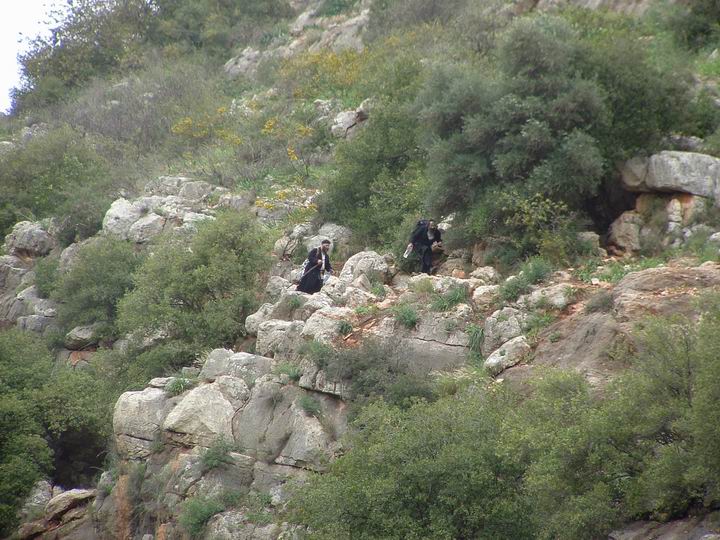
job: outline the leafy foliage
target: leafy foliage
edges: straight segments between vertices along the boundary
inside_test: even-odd
[[[88,373],[54,368],[52,354],[38,338],[22,332],[8,330],[0,332],[0,431],[0,533],[8,537],[16,523],[16,509],[38,479],[49,476],[62,485],[75,485],[89,482],[94,474],[94,468],[102,464],[105,445],[110,433],[110,420],[112,405],[108,402],[104,385]]]
[[[720,342],[720,311],[717,297],[705,298],[704,314],[699,325],[683,319],[649,321],[639,336],[639,351],[632,359],[633,368],[617,379],[598,397],[580,374],[550,371],[534,381],[530,395],[522,398],[508,389],[491,384],[430,403],[417,403],[404,411],[380,402],[367,406],[356,420],[351,451],[333,464],[330,474],[312,479],[291,501],[295,519],[312,527],[321,538],[357,538],[458,537],[591,539],[603,536],[620,523],[643,515],[663,520],[689,511],[713,508],[720,499],[718,468],[720,436],[713,427],[720,400],[717,384],[720,368],[715,360]]]
[[[217,220],[204,223],[188,248],[168,237],[159,247],[154,257],[149,257],[139,269],[135,278],[136,288],[121,300],[119,310],[119,325],[125,331],[148,336],[160,333],[170,340],[201,348],[229,345],[244,334],[244,321],[256,305],[261,283],[261,273],[266,267],[268,234],[250,215],[228,212],[218,216]]]
[[[133,288],[133,272],[141,265],[143,258],[141,254],[137,253],[131,243],[109,237],[100,237],[82,246],[78,252],[77,259],[65,275],[61,275],[52,296],[61,303],[57,314],[61,325],[67,330],[77,325],[100,323],[104,325],[104,334],[113,336],[115,332],[114,324],[118,313],[118,304],[121,298]]]
[[[3,178],[0,188],[0,231],[9,232],[10,227],[22,219],[37,219],[62,215],[60,238],[69,245],[77,237],[82,239],[95,233],[100,227],[102,218],[110,203],[107,182],[107,163],[75,130],[65,126],[32,137],[29,141],[0,156],[0,172]]]

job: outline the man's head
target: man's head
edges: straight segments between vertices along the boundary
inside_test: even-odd
[[[327,252],[329,249],[331,244],[330,241],[331,240],[325,239],[321,241],[321,248],[323,252]]]
[[[431,219],[428,222],[428,228],[431,230],[435,230],[437,229],[437,225],[435,221]]]

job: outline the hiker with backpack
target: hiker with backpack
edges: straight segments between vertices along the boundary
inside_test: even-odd
[[[413,250],[417,253],[421,261],[421,271],[430,275],[432,268],[432,263],[433,253],[441,252],[443,249],[442,245],[441,232],[435,221],[431,219],[427,220],[422,219],[418,222],[412,234],[406,250],[406,257]]]
[[[320,291],[328,275],[333,271],[329,258],[328,252],[330,247],[330,240],[324,239],[319,247],[312,249],[309,253],[304,267],[302,276],[299,281],[296,290],[310,294],[313,294]]]

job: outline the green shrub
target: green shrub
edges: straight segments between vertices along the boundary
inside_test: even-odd
[[[341,336],[345,336],[349,334],[353,331],[353,328],[351,323],[347,321],[341,321],[338,326],[338,332]]]
[[[311,416],[319,417],[322,412],[322,408],[320,402],[310,396],[304,393],[298,400],[298,404],[303,410],[307,414]]]
[[[17,511],[35,482],[52,471],[53,459],[52,451],[44,437],[45,433],[34,396],[51,377],[53,362],[51,354],[38,339],[29,334],[13,330],[2,330],[0,334],[0,370],[3,374],[0,380],[0,477],[0,535],[10,537],[17,525]]]
[[[299,308],[303,305],[303,302],[301,298],[296,296],[292,296],[288,302],[288,306],[290,310],[295,310]]]
[[[432,302],[432,309],[435,311],[447,311],[459,304],[467,301],[468,297],[468,290],[463,286],[453,286],[452,288],[442,295],[437,295]]]
[[[0,231],[6,234],[15,222],[30,218],[36,219],[57,216],[59,220],[59,238],[65,246],[77,238],[81,239],[90,236],[100,229],[103,216],[111,201],[111,187],[107,162],[98,153],[95,148],[78,133],[69,127],[61,127],[33,137],[27,142],[0,156],[0,169],[3,179],[0,189]]]
[[[530,290],[530,284],[525,276],[519,275],[507,280],[501,284],[499,291],[500,298],[505,302],[517,300],[520,296],[529,292]]]
[[[58,273],[59,260],[51,257],[46,257],[37,261],[34,268],[35,274],[35,284],[41,297],[44,298],[49,298],[55,290],[59,278]]]
[[[58,319],[64,329],[68,330],[75,326],[96,323],[103,323],[106,334],[113,335],[119,300],[134,287],[133,272],[142,263],[143,257],[135,251],[130,243],[108,237],[101,237],[81,247],[76,261],[68,272],[61,276],[52,297],[61,303],[58,312]]]
[[[334,16],[350,10],[357,4],[357,0],[324,0],[320,7],[316,11],[316,15],[321,16]]]
[[[614,303],[612,294],[608,291],[603,290],[598,292],[589,299],[585,307],[585,312],[588,313],[602,312],[604,313],[612,310]]]
[[[281,375],[287,375],[290,380],[295,382],[299,381],[302,375],[303,371],[301,367],[297,365],[287,362],[285,362],[278,365],[274,370],[276,374]]]
[[[228,455],[235,450],[235,445],[231,442],[221,436],[213,442],[209,447],[202,452],[200,462],[202,469],[206,472],[216,468],[222,467],[233,463],[233,459]]]
[[[208,521],[215,515],[225,510],[224,505],[218,499],[196,496],[186,500],[183,504],[181,512],[178,520],[180,525],[191,538],[197,538],[201,536]]]
[[[119,306],[119,326],[126,332],[150,335],[160,333],[189,347],[213,347],[232,345],[236,339],[244,335],[244,320],[254,310],[262,283],[261,272],[266,269],[268,234],[251,215],[233,212],[218,214],[217,220],[202,224],[190,245],[190,249],[168,238],[159,246],[155,256],[147,259],[137,272],[135,278],[136,288],[122,300]]]
[[[409,329],[415,328],[419,320],[419,316],[415,308],[407,304],[400,304],[395,306],[394,306],[392,311],[395,318],[401,325]]]
[[[165,391],[172,396],[177,396],[188,390],[194,386],[194,382],[189,379],[182,377],[175,377],[170,383],[165,386]]]

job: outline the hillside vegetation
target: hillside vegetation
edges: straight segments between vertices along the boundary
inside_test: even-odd
[[[599,264],[592,247],[577,239],[579,231],[601,232],[634,202],[620,188],[617,163],[673,146],[670,136],[703,138],[703,152],[720,157],[720,56],[720,7],[713,0],[694,0],[685,6],[659,4],[640,17],[568,7],[550,12],[525,12],[512,1],[432,0],[321,0],[314,16],[344,19],[368,9],[363,48],[305,48],[288,55],[270,54],[302,34],[311,44],[320,39],[320,27],[290,28],[307,3],[278,0],[76,0],[58,14],[51,38],[35,40],[21,60],[25,80],[15,91],[12,113],[0,120],[0,137],[12,142],[0,149],[0,231],[5,236],[20,221],[41,221],[60,245],[40,258],[18,290],[35,284],[42,299],[57,303],[57,327],[41,336],[12,329],[0,329],[0,534],[9,536],[18,524],[18,509],[36,481],[46,477],[66,487],[95,485],[99,470],[120,468],[112,439],[112,410],[120,394],[196,364],[211,349],[254,350],[245,320],[262,306],[274,242],[299,223],[333,222],[352,229],[346,255],[370,247],[395,253],[398,266],[409,272],[417,261],[401,259],[409,232],[420,217],[453,218],[445,240],[447,251],[482,245],[482,263],[519,276],[501,285],[500,300],[514,301],[555,270],[572,266],[580,273]],[[478,367],[479,345],[471,343],[473,376],[459,384],[426,380],[391,365],[389,352],[360,348],[337,354],[319,347],[306,353],[321,368],[333,367],[351,383],[349,449],[323,473],[296,487],[282,518],[309,528],[316,538],[599,538],[633,518],[665,520],[715,509],[720,505],[719,377],[720,311],[716,297],[709,294],[698,308],[703,317],[644,320],[636,346],[622,353],[628,371],[600,390],[578,374],[548,369],[521,390],[490,380]],[[143,245],[99,232],[113,200],[139,198],[149,181],[163,175],[186,176],[223,189],[206,196],[215,214],[178,234],[164,232]],[[71,369],[54,360],[69,331],[92,325],[98,345],[85,369]],[[349,138],[334,137],[326,116],[367,104],[371,118]],[[644,250],[654,265],[678,255],[718,260],[703,240],[674,251],[658,242]],[[248,47],[265,55],[254,72],[233,79],[222,71],[227,59]],[[297,193],[319,193],[313,201],[262,223],[257,210],[271,212]],[[436,312],[446,312],[468,299],[466,290],[431,295]],[[220,194],[253,194],[251,209],[220,210]],[[412,329],[420,318],[411,305],[399,302],[392,315]],[[186,516],[186,528],[198,533],[220,506],[198,521]],[[71,245],[78,249],[72,266],[60,259],[61,250]],[[536,309],[536,334],[553,320]],[[380,300],[387,294],[381,281],[368,282]],[[318,403],[305,400],[304,412],[320,417]],[[284,365],[285,376],[301,378],[291,365]],[[365,305],[356,315],[378,315]],[[638,268],[615,267],[620,276]]]

